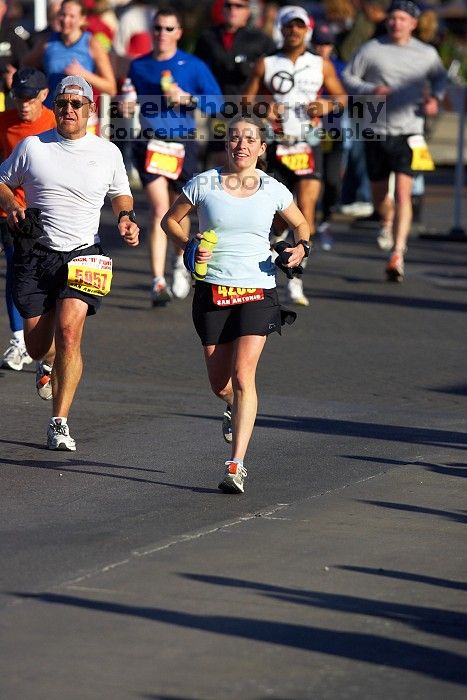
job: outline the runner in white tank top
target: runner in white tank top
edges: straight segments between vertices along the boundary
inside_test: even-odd
[[[245,95],[251,99],[260,97],[270,102],[268,119],[274,131],[276,143],[268,149],[268,170],[294,192],[298,207],[303,213],[313,236],[316,230],[315,213],[320,191],[320,177],[321,151],[319,143],[314,137],[313,128],[319,125],[319,119],[336,107],[336,101],[341,108],[347,102],[342,85],[331,62],[308,52],[306,47],[312,22],[304,9],[296,6],[283,13],[281,20],[281,29],[284,40],[283,48],[275,54],[258,60],[251,79],[245,90]],[[310,303],[304,294],[301,279],[296,278],[288,282],[289,295],[292,302],[306,306]],[[320,88],[325,88],[328,97],[319,97]],[[283,233],[276,230],[276,236]]]

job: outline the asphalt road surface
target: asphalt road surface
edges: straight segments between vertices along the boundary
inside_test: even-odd
[[[465,450],[466,250],[465,243],[411,239],[404,284],[384,282],[385,257],[376,247],[374,230],[338,223],[335,247],[331,252],[316,250],[303,278],[312,304],[300,312],[295,325],[269,339],[258,371],[259,415],[246,463],[249,472],[244,496],[225,496],[216,489],[228,452],[221,436],[222,403],[209,393],[200,346],[191,324],[190,299],[173,302],[164,309],[150,308],[147,249],[121,246],[108,209],[103,216],[103,241],[114,257],[114,287],[99,313],[87,322],[83,347],[86,369],[68,422],[78,445],[76,453],[51,453],[44,448],[50,405],[36,397],[32,366],[21,373],[0,369],[0,487],[0,700],[75,700],[149,698],[180,700],[237,698],[285,700],[299,698],[462,698],[466,681],[465,551],[460,528],[465,519]],[[452,189],[441,182],[427,203],[427,220],[441,231],[449,230]],[[9,335],[6,314],[0,329],[0,344],[6,346]],[[136,193],[141,220],[144,207],[141,193]],[[285,298],[284,279],[279,279],[281,295]]]

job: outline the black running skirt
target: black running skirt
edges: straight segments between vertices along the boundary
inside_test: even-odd
[[[196,331],[203,345],[216,345],[231,342],[241,336],[251,335],[266,336],[275,332],[281,333],[281,327],[284,323],[291,323],[296,319],[296,314],[281,309],[276,288],[264,290],[264,300],[249,302],[227,307],[220,307],[213,303],[211,285],[204,282],[196,281],[192,309],[192,317]]]

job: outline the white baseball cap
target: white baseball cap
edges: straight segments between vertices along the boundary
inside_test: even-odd
[[[299,6],[290,6],[284,9],[284,13],[280,16],[280,26],[282,27],[292,21],[297,19],[302,21],[306,27],[310,27],[310,18],[305,9]]]
[[[94,101],[93,94],[93,90],[90,84],[85,79],[80,76],[67,76],[60,81],[55,90],[54,95],[54,99],[58,97],[61,94],[72,94],[86,97],[92,102]]]

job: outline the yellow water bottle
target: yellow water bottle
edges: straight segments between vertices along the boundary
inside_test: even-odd
[[[201,250],[207,250],[212,251],[216,245],[218,241],[217,236],[214,230],[210,230],[203,232],[202,237],[199,248]],[[195,270],[194,275],[195,279],[199,280],[203,280],[206,276],[208,267],[208,263],[201,263],[195,262]]]
[[[174,81],[173,78],[172,74],[170,70],[165,70],[161,72],[161,76],[160,83],[162,91],[164,94],[168,94],[167,93]]]

